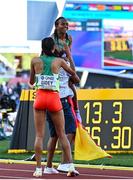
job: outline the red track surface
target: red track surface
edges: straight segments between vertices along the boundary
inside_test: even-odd
[[[14,163],[10,164],[6,163],[0,163],[0,179],[70,179],[68,180],[73,179],[111,179],[133,179],[133,170],[121,170],[105,169],[89,168],[78,168],[77,166],[77,170],[79,170],[80,174],[79,176],[73,177],[67,177],[66,174],[61,173],[59,174],[49,175],[45,175],[45,174],[40,178],[34,178],[32,175],[34,171],[35,167],[35,165],[31,164],[18,164]]]

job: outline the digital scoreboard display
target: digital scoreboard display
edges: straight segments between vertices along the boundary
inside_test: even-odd
[[[77,91],[80,111],[82,117],[83,123],[88,132],[89,133],[90,133],[93,140],[105,150],[108,152],[113,153],[122,153],[133,152],[133,109],[132,111],[133,103],[133,97],[131,94],[133,91],[132,89],[93,89],[89,90],[85,89],[82,89]]]
[[[114,2],[116,3],[110,2],[105,3],[100,2],[94,3],[74,3],[66,3],[65,10],[64,8],[63,16],[67,18],[69,23],[69,32],[73,37],[73,42],[72,51],[76,66],[81,67],[116,70],[123,69],[133,69],[133,3],[119,2]]]

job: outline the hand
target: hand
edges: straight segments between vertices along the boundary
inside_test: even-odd
[[[80,113],[80,111],[79,110],[75,110],[76,116],[79,122],[82,123],[82,119]]]
[[[33,85],[29,82],[28,81],[28,85],[30,89],[34,89],[35,87],[33,83]]]
[[[80,80],[77,74],[75,73],[76,74],[70,77],[73,83],[75,84],[80,82]]]

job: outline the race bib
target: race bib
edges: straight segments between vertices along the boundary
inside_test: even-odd
[[[48,75],[38,75],[37,78],[36,85],[38,88],[45,89],[53,90],[57,90],[57,77]]]

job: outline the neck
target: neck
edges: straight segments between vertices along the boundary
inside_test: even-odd
[[[57,32],[59,39],[65,39],[66,37],[66,33],[58,32]]]

